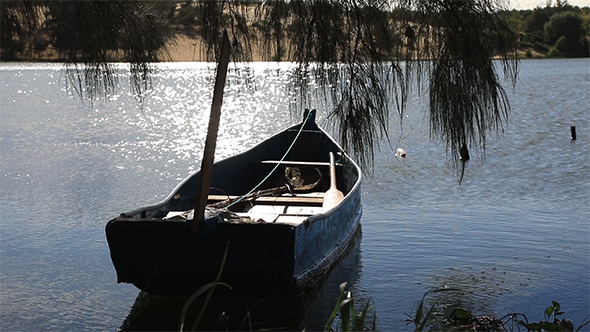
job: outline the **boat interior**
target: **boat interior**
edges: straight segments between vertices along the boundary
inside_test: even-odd
[[[208,197],[208,209],[227,209],[240,218],[227,220],[231,222],[274,223],[297,225],[302,223],[309,217],[324,212],[323,205],[325,192],[329,186],[330,179],[328,170],[330,165],[328,162],[314,162],[265,160],[258,162],[261,166],[274,166],[280,164],[276,171],[276,175],[262,185],[260,190],[240,196],[224,193],[213,193],[217,189],[213,187]],[[190,211],[170,211],[163,219],[185,219],[192,220],[192,210]]]

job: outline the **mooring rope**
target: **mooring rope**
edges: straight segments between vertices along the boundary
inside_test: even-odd
[[[283,156],[275,166],[265,178],[258,184],[247,193],[242,196],[238,199],[227,206],[226,208],[229,208],[234,205],[241,201],[260,187],[274,172],[280,165],[284,160],[288,154],[291,150],[304,128],[307,121],[311,116],[312,112],[309,111],[307,116],[304,120],[298,132],[293,141]]]

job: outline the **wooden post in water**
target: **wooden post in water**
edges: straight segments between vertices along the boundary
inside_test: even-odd
[[[222,43],[217,70],[210,116],[203,157],[201,166],[199,186],[196,198],[196,204],[193,219],[193,232],[198,233],[198,221],[203,219],[206,205],[210,188],[213,164],[222,103],[225,84],[230,53],[230,45],[227,31],[224,31]]]
[[[576,128],[575,126],[571,126],[570,128],[571,132],[571,140],[576,140],[577,136],[576,138]]]

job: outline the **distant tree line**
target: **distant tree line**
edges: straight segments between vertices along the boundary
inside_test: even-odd
[[[510,26],[519,36],[520,50],[524,51],[527,57],[533,57],[535,52],[551,57],[590,57],[590,6],[582,7],[572,6],[566,1],[557,0],[553,6],[549,0],[545,7],[540,7],[530,10],[519,10],[505,11],[501,13]]]
[[[50,48],[56,51],[58,59],[74,63],[93,63],[97,61],[106,61],[121,60],[133,62],[158,61],[158,52],[173,36],[166,19],[153,10],[154,6],[139,6],[128,1],[51,1],[8,0],[0,2],[0,52],[1,60],[6,61],[22,59],[26,60],[41,54]]]
[[[125,12],[123,8],[104,6],[88,1],[89,11],[79,11],[79,1],[45,1],[42,7],[31,5],[35,2],[21,1],[22,6],[31,6],[30,11],[10,12],[10,5],[3,1],[0,5],[2,13],[1,60],[6,61],[31,58],[40,55],[49,48],[55,51],[59,59],[70,59],[72,50],[83,49],[83,45],[71,45],[75,43],[84,43],[83,39],[77,38],[76,33],[95,24],[105,24],[111,26],[113,31],[126,32],[119,27],[125,23],[117,21],[112,8]],[[499,14],[519,36],[519,49],[528,57],[539,55],[553,57],[590,57],[589,35],[590,7],[571,6],[566,0],[557,0],[553,5],[549,0],[546,6],[528,10],[501,10]],[[157,51],[175,35],[184,34],[192,38],[209,38],[207,27],[213,25],[208,20],[220,18],[211,14],[209,6],[192,1],[146,1],[145,10],[136,17],[137,30],[167,29],[167,32],[157,30],[147,35],[160,36],[154,40],[138,40],[133,37],[146,34],[135,34],[99,36],[98,42],[108,44],[109,54],[102,54],[116,60],[124,59],[125,50],[135,50],[135,47],[125,46],[142,43],[145,53],[132,55],[147,60],[155,60]],[[271,13],[262,13],[253,9],[241,15],[226,14],[226,19],[243,18],[254,15],[259,15],[257,19],[248,18],[250,39],[264,41],[265,47],[264,51],[272,53],[271,60],[288,60],[286,49],[292,29],[298,29],[298,22],[287,20],[288,12],[297,9],[289,8],[289,1],[283,6],[274,6]],[[394,44],[402,44],[404,39],[415,34],[411,27],[401,31],[395,23],[385,30],[379,27],[373,31],[378,50],[391,57]],[[401,13],[399,8],[392,11],[373,12],[382,21],[390,21],[401,15],[408,17],[417,13]],[[338,11],[338,3],[328,1],[319,4],[328,12]],[[21,17],[24,12],[42,19],[27,26],[24,22],[34,22]],[[230,23],[238,29],[246,23],[237,21]],[[82,20],[78,17],[78,13],[92,13]],[[241,1],[242,9],[248,7],[248,1]],[[327,20],[317,25],[334,25]],[[84,20],[99,22],[85,25]],[[409,55],[397,53],[399,59]],[[256,1],[252,1],[251,8],[255,8]],[[97,42],[95,38],[88,44]]]

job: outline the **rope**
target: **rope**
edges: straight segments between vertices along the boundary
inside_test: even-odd
[[[310,117],[312,113],[311,111],[310,111],[300,127],[299,131],[295,137],[293,141],[283,156],[275,166],[265,178],[258,184],[246,194],[241,197],[227,206],[226,208],[228,208],[236,204],[244,199],[244,198],[252,193],[266,181],[274,172],[280,165],[284,160],[288,154],[291,150],[304,128],[307,121]]]

